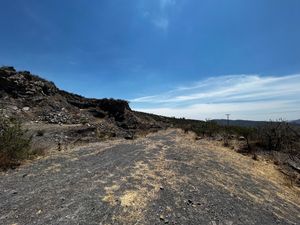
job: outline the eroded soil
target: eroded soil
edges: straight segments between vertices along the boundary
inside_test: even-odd
[[[256,161],[221,147],[214,143],[205,140],[195,141],[191,134],[187,135],[177,130],[162,131],[136,140],[123,140],[102,142],[55,153],[24,165],[15,171],[9,171],[0,175],[0,225],[61,224],[183,224],[298,224],[300,220],[300,203],[299,190],[286,184],[289,184],[273,165],[260,161]]]

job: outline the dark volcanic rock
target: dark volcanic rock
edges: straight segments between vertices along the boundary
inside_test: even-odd
[[[102,99],[86,98],[82,96],[64,91],[56,87],[54,83],[32,74],[28,71],[17,71],[12,67],[0,67],[0,103],[6,111],[7,115],[21,118],[24,121],[44,121],[51,124],[84,124],[96,122],[100,119],[108,120],[121,130],[131,131],[141,129],[139,130],[160,129],[162,125],[146,114],[139,114],[131,110],[127,101],[123,100],[109,99]]]
[[[49,96],[58,93],[58,88],[51,82],[45,80],[35,75],[31,75],[28,71],[22,72],[16,72],[12,70],[1,69],[0,70],[0,86],[1,90],[3,90],[8,94],[15,98],[21,97],[25,98],[26,97]]]
[[[16,102],[18,108],[28,107],[37,109],[33,111],[34,116],[40,116],[41,119],[53,123],[72,123],[72,118],[77,114],[79,114],[81,109],[88,109],[87,111],[88,115],[92,117],[103,118],[107,115],[114,118],[117,121],[125,121],[125,110],[131,111],[127,101],[110,99],[91,99],[87,98],[60,90],[55,85],[55,84],[30,73],[29,71],[22,71],[18,72],[12,67],[0,67],[0,82],[1,104],[9,104],[13,101]],[[68,112],[64,112],[61,108],[69,109]],[[6,95],[6,101],[2,98]]]

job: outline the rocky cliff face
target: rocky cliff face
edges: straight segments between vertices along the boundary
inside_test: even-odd
[[[0,67],[0,89],[2,96],[6,93],[8,95],[14,98],[28,98],[32,100],[36,99],[42,96],[53,96],[59,92],[58,88],[51,82],[49,82],[37,76],[32,75],[27,71],[22,71],[18,72],[12,67]]]
[[[165,126],[163,122],[148,114],[135,112],[131,110],[127,101],[111,99],[95,99],[87,98],[61,90],[56,87],[54,83],[46,80],[27,71],[17,71],[12,67],[0,67],[0,113],[7,117],[20,119],[28,131],[34,138],[34,142],[39,145],[42,143],[48,146],[61,146],[60,143],[70,144],[85,141],[98,141],[104,138],[111,137],[123,137],[131,139],[136,134],[157,130]]]
[[[109,117],[114,119],[118,122],[123,122],[130,113],[131,111],[127,101],[110,99],[92,99],[86,98],[60,90],[53,83],[34,75],[27,71],[21,71],[17,72],[13,67],[0,67],[0,103],[6,110],[8,114],[12,115],[19,116],[26,120],[30,119],[45,121],[51,123],[65,123],[69,124],[82,122],[89,119]]]

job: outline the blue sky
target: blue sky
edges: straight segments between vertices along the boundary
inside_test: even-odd
[[[28,70],[55,82],[60,88],[89,97],[110,97],[128,99],[134,109],[166,115],[201,119],[210,118],[224,118],[226,113],[231,113],[233,119],[252,119],[263,120],[280,118],[293,119],[300,118],[300,12],[300,0],[294,0],[166,0],[63,0],[2,0],[0,19],[1,32],[0,39],[0,65],[14,65],[18,70]]]

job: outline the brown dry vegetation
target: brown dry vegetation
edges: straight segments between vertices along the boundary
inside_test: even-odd
[[[290,181],[291,185],[295,184],[300,186],[300,126],[294,125],[282,120],[265,122],[256,126],[251,127],[235,126],[228,126],[220,125],[214,121],[200,121],[179,119],[172,119],[172,122],[178,127],[182,129],[186,132],[191,131],[197,135],[196,139],[203,139],[218,140],[226,147],[234,149],[238,152],[244,154],[251,156],[255,160],[262,158],[271,162],[279,166],[280,171],[285,174]]]

